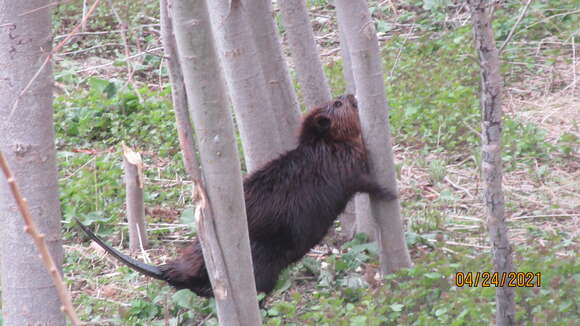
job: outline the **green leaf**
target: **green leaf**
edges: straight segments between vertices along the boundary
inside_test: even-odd
[[[418,111],[419,113],[420,106],[418,105],[410,105],[405,108],[405,116],[408,117],[415,115]]]
[[[397,312],[401,312],[403,310],[404,306],[403,304],[392,304],[389,306],[393,311]]]
[[[112,82],[111,82],[104,88],[103,93],[105,93],[109,99],[113,98],[116,94],[117,93],[117,89],[116,85]]]
[[[342,259],[337,259],[335,263],[335,268],[336,272],[340,272],[346,270],[348,267],[347,263]]]
[[[441,308],[436,310],[435,311],[435,315],[438,317],[445,314],[446,312],[447,314],[448,309],[446,308]]]
[[[281,293],[287,290],[292,284],[292,280],[290,276],[290,269],[286,268],[280,275],[276,283],[275,288],[276,293]]]
[[[177,305],[183,308],[190,309],[191,309],[196,296],[191,291],[186,289],[183,289],[178,291],[172,295],[172,301]]]
[[[359,288],[363,288],[367,287],[367,284],[362,277],[358,274],[353,274],[355,275],[350,275],[340,280],[341,285],[346,287],[355,289]]]
[[[101,94],[105,94],[105,90],[110,87],[111,82],[107,80],[102,79],[93,77],[90,77],[87,82],[91,90]]]
[[[425,273],[425,277],[431,279],[440,279],[444,276],[439,273],[435,272],[428,272],[430,273]]]
[[[183,210],[180,216],[180,220],[182,224],[186,224],[192,227],[195,226],[195,215],[194,208],[187,208]]]
[[[385,33],[393,29],[393,26],[389,23],[388,22],[383,20],[379,20],[378,22],[377,20],[377,31],[380,32]]]
[[[353,317],[350,321],[350,326],[365,326],[367,321],[367,317],[365,316],[355,316],[357,317]]]

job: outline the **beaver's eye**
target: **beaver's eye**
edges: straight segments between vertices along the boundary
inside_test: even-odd
[[[343,105],[342,101],[338,100],[336,101],[335,101],[333,106],[336,108],[338,108],[342,106]]]

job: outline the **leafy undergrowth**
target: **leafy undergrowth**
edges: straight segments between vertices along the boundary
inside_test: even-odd
[[[481,272],[490,271],[489,254],[462,246],[450,252],[444,240],[428,246],[419,244],[425,241],[419,236],[408,239],[413,246],[415,267],[385,277],[383,282],[376,281],[376,246],[362,242],[357,238],[323,259],[308,257],[282,275],[274,294],[266,298],[261,311],[265,325],[489,325],[495,313],[495,287],[457,287],[455,273]],[[83,271],[83,280],[73,279],[72,288],[77,290],[75,301],[82,318],[95,325],[175,325],[197,324],[203,321],[203,325],[217,325],[215,305],[213,300],[200,299],[187,290],[175,291],[157,281],[148,282],[120,265],[112,273],[110,264],[85,248],[78,248],[67,256],[66,273],[78,274],[78,269]],[[579,266],[577,254],[570,238],[560,234],[539,245],[537,241],[515,251],[515,259],[518,272],[540,273],[541,279],[534,279],[533,287],[515,287],[518,324],[535,325],[572,325],[578,318]]]
[[[455,286],[456,272],[483,272],[492,269],[481,197],[479,142],[480,123],[478,98],[479,78],[464,1],[408,1],[370,1],[381,41],[399,183],[409,245],[415,266],[379,280],[375,277],[377,266],[376,247],[357,239],[342,246],[322,245],[282,274],[276,291],[265,299],[262,312],[265,325],[489,325],[494,319],[494,287]],[[185,289],[177,292],[162,283],[142,277],[106,256],[74,228],[74,216],[91,226],[117,248],[126,244],[124,217],[124,193],[120,144],[124,142],[142,152],[145,166],[145,203],[152,248],[145,253],[156,264],[171,258],[194,235],[186,226],[192,219],[190,188],[181,160],[168,88],[159,87],[168,80],[160,58],[152,53],[160,44],[155,30],[157,1],[145,1],[145,6],[131,0],[117,8],[129,24],[128,46],[132,54],[147,48],[132,60],[126,60],[114,16],[107,7],[100,7],[88,25],[85,37],[64,47],[66,53],[58,57],[54,76],[64,92],[55,98],[55,120],[66,255],[64,269],[80,317],[92,325],[217,325],[215,301],[200,299]],[[580,269],[578,265],[578,139],[577,114],[580,83],[575,83],[573,50],[577,48],[578,15],[566,14],[577,9],[573,1],[535,1],[502,56],[505,81],[504,106],[504,190],[516,271],[541,273],[541,287],[516,288],[517,323],[524,325],[571,325],[580,319],[578,305]],[[313,24],[323,52],[330,53],[338,47],[334,11],[326,0],[311,0]],[[499,46],[504,41],[518,16],[521,1],[509,0],[497,10],[494,25]],[[57,35],[67,33],[80,15],[78,2],[59,5],[54,25]],[[335,95],[345,91],[340,58],[335,55],[324,56],[326,74]],[[131,82],[126,82],[127,61],[134,71]]]

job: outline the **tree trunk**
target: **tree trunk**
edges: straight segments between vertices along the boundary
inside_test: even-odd
[[[237,152],[233,123],[227,100],[225,87],[214,46],[207,7],[205,0],[174,0],[175,8],[173,12],[178,50],[185,81],[190,113],[197,130],[196,137],[200,150],[200,158],[203,174],[203,181],[195,180],[197,190],[203,192],[203,185],[207,190],[207,204],[202,206],[203,217],[198,221],[204,257],[214,292],[218,310],[218,315],[221,325],[260,325],[260,316],[256,296],[256,289],[250,251],[250,247],[239,157]],[[208,238],[207,234],[216,236]]]
[[[129,247],[131,252],[135,253],[143,249],[148,248],[148,240],[146,232],[145,219],[144,199],[143,192],[143,163],[140,154],[123,144],[123,158],[124,178],[126,189],[126,200],[127,220],[129,228]]]
[[[271,0],[252,0],[243,2],[246,9],[247,20],[252,22],[250,26],[257,48],[258,55],[265,81],[266,89],[274,115],[279,124],[278,131],[279,130],[282,147],[282,151],[287,151],[296,147],[296,135],[298,134],[300,123],[300,109],[288,71],[286,61],[283,55],[277,30],[277,27],[272,16]]]
[[[376,241],[376,236],[377,224],[372,214],[370,199],[368,194],[357,194],[354,199],[356,222],[356,230],[355,228],[356,233],[365,233],[370,241]]]
[[[394,161],[388,119],[388,109],[386,101],[381,59],[374,25],[371,19],[366,1],[362,0],[335,0],[339,22],[343,24],[352,63],[352,68],[357,90],[363,135],[368,152],[371,176],[392,193],[398,193],[397,188]],[[379,247],[382,273],[389,273],[412,265],[408,250],[406,246],[403,227],[398,200],[387,201],[371,196],[371,208],[377,224],[377,236]]]
[[[376,224],[371,212],[369,194],[357,194],[355,197],[354,202],[349,203],[349,205],[354,205],[354,213],[356,217],[356,223],[352,222],[352,225],[354,225],[355,229],[352,233],[365,233],[370,240],[376,240],[375,237]],[[348,44],[342,22],[337,22],[341,49],[341,55],[343,59],[342,71],[346,86],[345,93],[356,94],[356,87],[352,70],[352,63],[350,57]]]
[[[165,54],[167,57],[167,64],[172,92],[172,102],[176,120],[176,125],[184,166],[191,179],[200,179],[199,165],[196,158],[196,146],[193,136],[194,132],[187,106],[187,97],[183,78],[183,74],[180,65],[176,42],[171,18],[172,14],[173,0],[160,0],[160,7],[161,37]]]
[[[305,0],[284,0],[278,2],[287,34],[289,45],[305,104],[309,108],[328,102],[331,98],[331,94],[327,83],[325,79],[313,34],[306,6]]]
[[[61,269],[63,254],[60,230],[60,212],[58,194],[57,173],[53,123],[52,94],[53,79],[50,62],[39,72],[52,48],[50,13],[47,8],[37,10],[48,3],[40,0],[16,1],[0,0],[0,102],[0,150],[4,152],[8,162],[25,198],[27,198],[33,220],[45,239],[55,263]],[[64,317],[60,309],[61,304],[55,287],[47,271],[40,260],[32,239],[23,230],[24,224],[6,182],[2,180],[0,184],[0,257],[0,269],[3,317],[4,326],[39,325],[65,325]],[[25,93],[21,94],[38,71],[37,76]]]
[[[480,99],[482,112],[482,169],[484,196],[489,234],[492,245],[494,271],[500,275],[506,274],[513,271],[512,251],[507,232],[504,209],[504,198],[502,188],[501,131],[502,125],[502,89],[503,85],[497,48],[494,39],[490,14],[490,5],[489,1],[470,0],[469,4],[471,8],[475,43],[478,54],[481,71],[481,95]],[[496,325],[501,326],[515,325],[515,308],[513,287],[496,287]]]
[[[241,0],[209,0],[208,4],[219,56],[223,65],[226,80],[235,111],[243,146],[247,171],[253,171],[281,153],[282,147],[277,122],[266,91],[265,82],[254,40],[243,11]]]
[[[300,85],[306,106],[311,109],[320,104],[330,101],[332,95],[323,71],[306,6],[305,0],[286,0],[284,1],[278,1],[288,39],[290,50],[297,73],[298,81]],[[350,240],[354,235],[356,231],[355,216],[355,204],[353,199],[347,206],[339,218],[341,223],[342,230],[340,235],[345,239]]]
[[[356,94],[356,87],[352,70],[352,64],[349,51],[349,47],[347,41],[345,33],[345,29],[342,22],[337,22],[338,29],[339,35],[341,54],[343,61],[342,67],[343,77],[345,81],[345,93]]]

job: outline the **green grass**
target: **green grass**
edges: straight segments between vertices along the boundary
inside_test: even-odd
[[[117,83],[93,78],[88,80],[88,90],[74,97],[59,96],[55,100],[55,114],[57,141],[59,147],[58,162],[61,173],[60,186],[64,220],[67,226],[74,224],[73,217],[77,217],[87,224],[95,223],[110,224],[117,222],[123,211],[125,191],[122,181],[122,154],[120,146],[123,142],[143,152],[145,166],[150,168],[145,170],[145,177],[156,178],[175,179],[176,175],[185,176],[175,128],[173,112],[167,99],[170,98],[168,89],[154,92],[144,88],[138,91],[143,100],[141,104],[135,92],[117,92]],[[148,205],[162,205],[176,202],[184,189],[180,187],[167,188],[162,184],[155,182],[148,182],[145,192],[145,199]],[[164,166],[162,170],[157,171],[157,166]]]
[[[297,324],[322,325],[488,325],[495,312],[494,299],[495,293],[494,288],[459,288],[455,286],[453,278],[456,272],[479,271],[490,271],[488,255],[484,254],[479,257],[469,257],[467,251],[452,257],[436,249],[430,254],[415,261],[415,267],[387,277],[385,286],[375,290],[345,287],[341,281],[324,290],[312,295],[311,299],[316,305],[305,302],[302,296],[295,296],[294,306],[307,307],[300,313],[279,318],[275,317],[268,321],[267,325],[279,325],[278,320]],[[516,289],[517,319],[519,324],[530,324],[539,325],[548,324],[567,325],[578,318],[576,298],[578,294],[578,287],[566,286],[565,282],[569,281],[573,283],[578,281],[579,266],[574,256],[563,259],[545,253],[540,253],[531,247],[517,252],[518,260],[518,271],[530,271],[542,273],[543,287],[534,289],[522,288]]]
[[[179,150],[174,121],[174,116],[170,104],[170,88],[160,91],[154,91],[144,88],[134,91],[130,89],[120,91],[120,82],[91,78],[87,82],[88,90],[71,97],[60,96],[55,99],[55,114],[57,138],[60,145],[70,147],[96,146],[102,148],[125,142],[128,146],[142,145],[155,150],[162,156],[168,156],[175,155]],[[139,95],[143,99],[140,104]]]
[[[343,247],[342,253],[328,257],[323,265],[318,261],[307,258],[289,270],[279,282],[279,291],[275,293],[262,310],[265,325],[461,325],[488,325],[495,312],[495,288],[491,287],[456,287],[455,276],[457,272],[475,272],[490,271],[489,253],[481,252],[474,255],[473,251],[465,248],[456,248],[453,254],[446,253],[436,244],[428,254],[414,260],[415,266],[388,276],[385,280],[385,286],[370,289],[357,268],[377,263],[376,246],[355,241]],[[580,279],[580,266],[569,237],[555,237],[544,246],[532,246],[516,249],[515,258],[517,271],[541,273],[541,287],[516,288],[516,318],[518,324],[533,325],[572,325],[578,318],[578,287],[574,286]],[[136,298],[128,301],[115,318],[117,324],[132,325],[163,325],[164,306],[172,322],[193,322],[208,314],[213,315],[205,325],[216,325],[216,313],[214,300],[201,300],[187,290],[175,292],[166,286],[160,287],[158,281],[145,286],[137,286],[132,292],[141,294]],[[83,294],[76,301],[81,304],[81,316],[98,323],[104,313],[111,314],[111,302],[102,302]],[[135,281],[127,277],[125,268],[120,268],[121,275],[101,282],[123,282],[129,284]],[[554,250],[566,249],[568,257],[557,257]],[[308,281],[299,281],[299,277],[312,279]],[[82,267],[82,260],[74,266]]]
[[[445,151],[478,156],[481,127],[479,100],[479,68],[474,55],[470,25],[449,32],[435,39],[432,34],[426,34],[419,40],[409,42],[398,36],[386,42],[382,50],[383,55],[387,97],[389,102],[391,129],[396,141],[404,145],[420,148],[424,153]],[[514,167],[516,162],[531,162],[535,160],[550,160],[554,154],[567,149],[555,147],[546,141],[545,133],[534,125],[516,120],[506,116],[504,120],[503,136],[502,140],[504,153],[503,158],[508,169]],[[340,62],[325,67],[325,71],[335,95],[344,92],[344,84],[341,73],[342,69]]]

